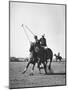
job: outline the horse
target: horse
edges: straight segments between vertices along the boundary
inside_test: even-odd
[[[55,54],[54,55],[56,58],[56,63],[58,59],[60,63],[62,59],[62,57]]]
[[[51,71],[51,66],[53,55],[53,53],[51,49],[49,48],[43,49],[45,48],[41,47],[38,52],[38,56],[40,59],[38,63],[38,67],[40,72],[40,68],[41,62],[43,64],[45,73],[47,74],[47,68],[48,60],[50,60],[48,67],[49,71]]]
[[[48,67],[50,71],[51,69],[51,64],[53,56],[53,53],[51,49],[50,48],[44,49],[44,48],[40,46],[41,47],[32,45],[30,49],[31,50],[32,49],[34,56],[33,54],[32,60],[31,58],[26,67],[27,68],[25,68],[23,73],[25,73],[27,70],[30,64],[33,64],[33,66],[32,70],[34,71],[34,67],[37,62],[38,66],[37,66],[40,72],[40,67],[41,63],[42,63],[44,67],[43,67],[46,74],[47,72],[47,67],[48,59],[50,59],[50,62]]]

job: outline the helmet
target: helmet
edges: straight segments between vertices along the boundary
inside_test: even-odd
[[[37,39],[37,36],[35,34],[34,38]]]
[[[44,37],[46,35],[44,34],[41,36]]]

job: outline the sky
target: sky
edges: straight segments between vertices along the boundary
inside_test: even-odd
[[[11,2],[10,5],[10,56],[19,57],[24,58],[22,57],[27,57],[29,56],[29,52],[30,44],[28,38],[29,36],[30,41],[33,42],[34,42],[34,37],[28,30],[25,26],[26,24],[34,34],[38,36],[38,38],[39,40],[44,33],[45,35],[45,37],[47,42],[47,46],[52,49],[54,55],[55,52],[57,54],[59,51],[61,55],[64,59],[65,57],[65,6],[63,5],[59,5],[43,4],[27,3],[21,3],[15,2]],[[24,24],[24,25],[25,30],[23,29],[22,24]],[[26,30],[26,31],[28,35],[28,37],[26,36],[25,31]]]

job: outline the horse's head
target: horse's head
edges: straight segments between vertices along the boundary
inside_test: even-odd
[[[34,48],[36,53],[38,53],[40,49],[39,48],[37,45],[35,48]]]

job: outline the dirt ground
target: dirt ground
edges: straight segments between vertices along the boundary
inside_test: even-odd
[[[49,70],[47,75],[46,73],[44,76],[44,70],[43,69],[41,70],[42,74],[40,74],[38,68],[37,70],[37,65],[35,66],[34,75],[32,76],[30,75],[31,71],[32,65],[30,65],[26,73],[24,74],[22,74],[22,73],[24,69],[27,64],[27,62],[10,62],[9,65],[9,87],[12,88],[19,88],[30,87],[45,86],[61,85],[65,85],[65,76],[66,78],[65,69],[65,62],[59,62],[61,63],[57,62],[52,62],[52,73],[49,73]]]

